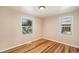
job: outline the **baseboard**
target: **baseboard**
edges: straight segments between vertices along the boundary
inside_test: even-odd
[[[14,46],[1,50],[0,51],[0,52],[8,50],[12,48],[14,48],[18,46],[24,45],[25,44],[29,44],[34,41],[41,39],[43,39],[50,40],[50,38],[45,37],[41,37],[27,42],[25,42],[22,44],[21,44]],[[54,40],[51,40],[52,41],[53,41],[63,44],[71,46],[77,48],[79,48],[78,46],[73,45],[62,42]]]
[[[1,52],[14,48],[25,44],[29,44],[34,41],[41,39],[41,36],[40,38],[34,39],[30,41],[22,43],[23,44],[19,44],[15,46],[14,46],[1,50],[0,51]]]
[[[77,48],[79,48],[79,46],[68,44],[64,42],[53,40],[50,41],[53,41],[63,44],[70,46]],[[50,39],[51,38],[42,37],[45,39],[50,40]]]

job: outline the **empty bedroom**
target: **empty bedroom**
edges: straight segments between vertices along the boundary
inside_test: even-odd
[[[79,6],[0,6],[0,53],[78,53],[79,51],[79,36],[78,38],[79,34]]]

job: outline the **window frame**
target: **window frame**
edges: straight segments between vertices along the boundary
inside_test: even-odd
[[[72,36],[73,34],[73,16],[64,16],[60,17],[60,34],[63,35],[68,36]],[[71,34],[66,34],[62,33],[62,29],[63,25],[62,27],[63,23],[62,25],[62,19],[65,17],[71,17],[71,24],[70,22],[71,26]]]
[[[22,15],[20,21],[20,25],[21,33],[24,35],[32,35],[33,33],[33,20],[31,18],[23,16]],[[32,33],[29,33],[23,34],[22,30],[24,30],[21,28],[25,26],[22,26],[22,19],[24,18],[28,19],[32,21]]]

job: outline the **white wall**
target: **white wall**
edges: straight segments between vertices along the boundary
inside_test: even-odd
[[[44,38],[45,38],[50,40],[59,42],[73,46],[78,47],[79,47],[79,11],[72,11],[74,12],[66,13],[59,15],[51,16],[45,19],[44,20],[44,30],[43,28],[44,34],[43,32]],[[60,32],[60,19],[58,19],[62,16],[73,16],[73,35],[72,36],[66,35],[61,35]]]
[[[41,26],[42,28],[41,22],[42,24],[42,20],[40,20],[40,19],[33,16],[30,16],[24,13],[14,10],[10,9],[6,7],[0,7],[0,51],[3,50],[13,47],[17,46],[18,45],[23,44],[27,42],[27,43],[37,39],[41,38],[42,33],[42,29]],[[20,28],[21,30],[20,22],[21,16],[25,16],[27,18],[31,19],[33,22],[33,33],[32,34],[28,34],[24,35],[22,34]]]
[[[0,7],[0,51],[3,50],[17,46],[22,44],[27,43],[32,41],[37,40],[41,38],[45,38],[53,41],[56,41],[67,44],[74,46],[79,47],[79,36],[78,38],[79,32],[79,22],[78,24],[79,20],[79,11],[76,11],[72,12],[59,15],[51,16],[45,19],[39,18],[32,16],[31,16],[27,14],[16,10],[10,9],[6,7]],[[73,16],[74,18],[73,22],[74,20],[73,26],[74,24],[73,29],[73,36],[64,36],[59,34],[60,24],[59,16],[60,17],[62,16]],[[27,18],[31,19],[33,22],[33,33],[28,35],[29,34],[23,35],[20,30],[21,28],[20,22],[21,16],[25,16]]]

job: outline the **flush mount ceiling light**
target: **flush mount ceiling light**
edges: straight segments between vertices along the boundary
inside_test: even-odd
[[[40,11],[41,10],[43,10],[47,7],[43,6],[39,6]]]

